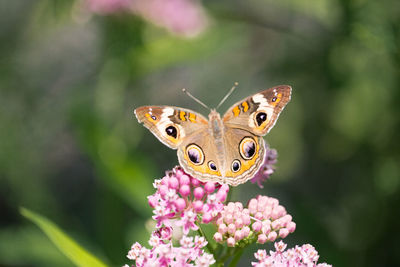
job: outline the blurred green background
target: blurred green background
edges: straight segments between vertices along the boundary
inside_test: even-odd
[[[297,223],[297,230],[284,240],[290,245],[312,243],[320,253],[320,259],[336,266],[394,266],[400,264],[399,230],[400,126],[400,0],[320,0],[316,1],[294,0],[231,0],[194,2],[190,0],[36,0],[0,1],[0,266],[73,266],[35,225],[20,216],[18,208],[24,206],[51,219],[82,245],[112,266],[120,266],[128,261],[125,256],[131,244],[137,240],[146,245],[149,235],[144,226],[152,214],[146,196],[153,193],[152,182],[177,164],[176,152],[167,148],[135,120],[132,110],[141,105],[174,105],[193,109],[207,115],[207,111],[183,94],[181,88],[185,88],[210,106],[215,106],[236,80],[240,86],[223,106],[221,112],[237,101],[257,91],[281,84],[293,86],[293,97],[266,141],[279,152],[277,171],[261,190],[249,182],[235,189],[234,198],[244,202],[260,193],[278,198]],[[254,246],[240,263],[248,266],[255,250]]]

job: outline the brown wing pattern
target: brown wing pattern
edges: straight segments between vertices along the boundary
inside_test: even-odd
[[[185,137],[189,136],[198,131],[204,130],[208,126],[208,122],[206,118],[200,114],[190,110],[176,107],[166,106],[143,106],[133,110],[139,122],[144,124],[144,126],[150,130],[159,140],[170,148],[177,149]]]
[[[226,126],[234,128],[240,128],[251,132],[260,136],[266,135],[275,124],[281,112],[289,101],[290,101],[292,88],[287,85],[282,85],[273,87],[249,97],[235,104],[224,114],[223,119]]]

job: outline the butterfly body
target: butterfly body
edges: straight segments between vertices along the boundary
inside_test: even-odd
[[[234,105],[221,117],[219,113],[213,109],[207,119],[201,115],[190,110],[177,107],[163,106],[145,106],[137,108],[135,112],[138,121],[142,123],[163,143],[173,149],[177,149],[179,163],[187,173],[202,181],[211,181],[229,184],[235,186],[244,182],[253,177],[260,168],[264,160],[265,150],[263,136],[273,127],[280,113],[290,99],[291,93],[291,86],[278,86],[266,90],[242,100]]]

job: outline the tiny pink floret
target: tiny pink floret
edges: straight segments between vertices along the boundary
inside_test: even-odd
[[[188,175],[184,174],[181,176],[180,177],[180,184],[183,185],[190,185],[190,179]]]
[[[171,177],[168,182],[169,188],[176,189],[179,187],[179,182],[177,178],[175,177]]]
[[[261,234],[259,235],[258,236],[257,243],[264,244],[267,240],[267,236],[265,234]]]
[[[296,223],[294,222],[289,222],[287,225],[287,229],[288,229],[290,233],[294,232],[296,228]]]
[[[235,239],[233,237],[229,237],[227,240],[227,243],[228,247],[234,247],[236,242],[235,243]]]
[[[277,236],[277,233],[275,232],[270,232],[268,235],[268,240],[272,242],[276,240]]]
[[[257,232],[258,232],[260,231],[262,227],[262,223],[259,221],[255,221],[252,225],[252,229]]]
[[[205,193],[203,188],[202,187],[198,187],[194,189],[193,193],[195,198],[198,199],[202,199],[204,195],[204,193]]]
[[[227,228],[227,232],[232,235],[235,233],[236,229],[235,225],[231,223],[232,224],[229,224]]]
[[[284,238],[287,237],[288,233],[289,235],[289,230],[285,228],[283,228],[279,230],[279,236],[280,238]]]
[[[203,209],[203,202],[200,200],[198,200],[194,202],[193,205],[195,211],[197,212],[201,212]]]
[[[175,205],[178,211],[183,211],[185,209],[186,205],[186,203],[184,199],[182,198],[177,198],[179,199],[175,200]]]
[[[213,219],[214,218],[211,213],[204,213],[202,217],[202,222],[206,224],[210,223]]]
[[[190,190],[190,186],[185,184],[181,186],[179,190],[179,193],[184,197],[188,196],[191,192]]]
[[[205,191],[210,194],[211,193],[215,191],[215,183],[211,182],[207,182],[204,187]]]
[[[167,185],[161,185],[159,188],[159,192],[162,197],[166,196],[166,194],[167,194],[169,190]]]
[[[216,232],[213,237],[213,239],[217,242],[222,242],[223,238],[222,234],[220,232]]]
[[[222,235],[226,233],[228,228],[227,227],[225,224],[220,224],[218,227],[218,233],[219,231]]]
[[[194,178],[192,178],[191,181],[192,185],[196,187],[200,185],[202,183],[200,181]]]

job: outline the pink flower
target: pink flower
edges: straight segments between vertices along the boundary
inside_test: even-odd
[[[248,208],[243,208],[242,204],[238,202],[231,202],[226,205],[220,213],[220,217],[215,221],[218,226],[218,232],[214,234],[214,240],[221,243],[226,240],[228,246],[235,246],[243,240],[243,242],[251,242],[255,241],[262,244],[275,241],[277,237],[284,238],[295,230],[295,224],[292,220],[292,216],[286,213],[286,211],[284,207],[280,205],[277,199],[265,196],[259,196],[249,201]]]
[[[174,34],[185,37],[193,37],[203,32],[209,24],[209,18],[200,2],[196,0],[81,0],[85,8],[91,12],[102,15],[106,15],[121,12],[129,12],[139,16],[156,25],[164,28]]]
[[[183,232],[186,236],[189,232],[189,230],[194,230],[194,231],[198,230],[198,226],[195,223],[195,222],[197,218],[197,214],[192,210],[188,210],[183,213],[183,216],[180,221],[179,219],[176,224],[176,225],[184,227],[183,228]]]
[[[100,14],[107,14],[119,12],[125,10],[126,10],[131,6],[132,2],[132,0],[85,0],[85,4],[87,8],[88,9],[92,12]]]
[[[172,236],[172,231],[173,231],[172,227],[162,227],[158,229],[155,232],[158,238],[162,239],[163,240],[171,240]]]
[[[195,260],[195,262],[196,266],[203,267],[209,266],[215,263],[215,260],[211,254],[203,253],[205,254],[203,254]]]
[[[165,177],[155,181],[153,185],[157,190],[154,194],[148,197],[149,205],[153,208],[154,218],[157,222],[157,228],[164,226],[171,226],[171,219],[177,219],[176,225],[183,227],[184,234],[188,234],[190,230],[198,230],[197,222],[209,223],[215,219],[223,208],[223,204],[220,199],[226,199],[229,190],[229,186],[216,184],[210,182],[204,183],[188,175],[180,168],[177,167],[171,171],[167,172]]]
[[[264,159],[264,162],[260,169],[256,174],[250,181],[253,183],[257,183],[257,184],[260,188],[264,188],[263,187],[262,183],[268,179],[273,174],[275,170],[275,166],[274,166],[277,162],[277,151],[274,149],[270,149],[268,145],[266,143],[265,145],[265,149],[266,151]]]
[[[270,251],[269,256],[265,250],[258,250],[254,255],[258,262],[252,262],[252,266],[285,266],[308,267],[325,267],[332,266],[325,263],[316,264],[319,258],[318,253],[312,245],[306,244],[301,246],[297,246],[286,251],[285,250],[287,245],[282,241],[274,243],[275,251]]]
[[[207,243],[203,237],[195,236],[193,243],[193,237],[183,236],[180,241],[180,247],[174,247],[171,240],[167,240],[164,244],[161,239],[157,242],[151,241],[152,248],[150,249],[143,247],[138,243],[133,244],[131,249],[128,253],[127,257],[132,260],[135,260],[136,266],[140,267],[155,266],[172,266],[176,267],[187,266],[193,266],[194,262],[198,266],[208,266],[216,262],[213,255],[207,253],[202,249]],[[152,238],[157,238],[159,234],[155,231],[152,235]]]
[[[204,31],[208,24],[208,16],[199,1],[193,0],[144,0],[134,0],[132,4],[132,12],[137,14],[156,25],[165,28],[172,33],[187,37],[194,37]]]

